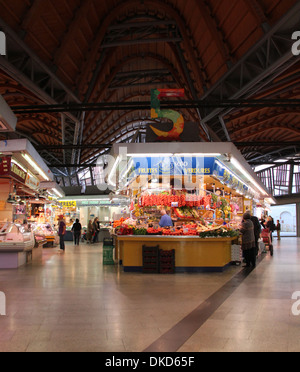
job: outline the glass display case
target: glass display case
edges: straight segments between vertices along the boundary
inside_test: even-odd
[[[35,244],[35,240],[34,235],[32,231],[28,231],[24,226],[13,223],[7,223],[0,229],[0,252],[6,251],[17,252],[30,251],[34,248]]]

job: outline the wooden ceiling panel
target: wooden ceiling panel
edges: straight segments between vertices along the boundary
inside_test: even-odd
[[[296,4],[297,0],[131,0],[0,0],[1,18],[42,61],[55,75],[59,81],[81,101],[96,102],[123,102],[143,100],[150,100],[150,89],[156,87],[185,88],[187,100],[200,99],[241,60],[250,49],[257,44],[269,29]],[[240,110],[234,110],[224,118],[232,140],[237,141],[264,138],[298,138],[299,112],[288,112],[267,108]],[[86,112],[83,130],[83,144],[102,143],[124,137],[123,131],[133,123],[150,121],[150,112],[142,110],[130,112]],[[45,122],[39,117],[20,117],[18,130],[29,136],[31,129],[39,128],[34,137],[35,143],[51,144],[62,141],[60,115],[54,114],[44,114]],[[298,97],[300,65],[295,65],[257,92],[252,98],[260,98]],[[0,77],[0,91],[11,105],[34,104],[43,103],[43,99],[32,93],[28,86],[14,82],[14,77],[2,73]],[[194,109],[183,111],[185,119],[199,122],[199,132],[204,141],[209,139],[200,124],[199,113]],[[92,151],[87,151],[82,154],[85,161],[96,153]],[[50,117],[54,132],[46,124]],[[286,132],[281,126],[287,125]],[[276,130],[271,129],[274,123]]]

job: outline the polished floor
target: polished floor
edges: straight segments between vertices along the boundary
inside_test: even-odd
[[[0,316],[0,352],[140,352],[145,351],[176,352],[212,352],[216,351],[233,352],[288,352],[300,351],[300,316],[292,314],[292,307],[295,302],[292,298],[293,293],[300,290],[300,238],[284,238],[279,242],[275,239],[274,245],[275,251],[273,259],[269,254],[264,255],[254,271],[233,266],[223,273],[156,275],[123,273],[118,267],[102,266],[102,245],[75,247],[69,242],[64,255],[56,249],[44,249],[43,258],[16,270],[0,270],[0,290],[6,294],[6,316]]]

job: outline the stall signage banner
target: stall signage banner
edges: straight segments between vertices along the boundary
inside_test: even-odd
[[[214,176],[224,183],[224,184],[233,189],[243,191],[241,192],[246,192],[250,189],[230,172],[225,168],[220,165],[217,161],[214,166],[213,173]]]
[[[27,172],[26,172],[16,164],[14,163],[12,163],[11,170],[11,176],[16,180],[24,184],[25,184],[26,179],[27,175]]]
[[[77,202],[75,201],[60,201],[59,203],[63,206],[61,207],[70,208],[76,208],[77,206]]]
[[[214,168],[215,158],[207,157],[208,158],[200,157],[158,157],[140,158],[136,157],[138,158],[133,158],[135,172],[135,175],[154,176],[164,175],[185,176],[197,176],[212,175]]]
[[[29,173],[28,173],[26,177],[25,184],[25,185],[34,190],[37,190],[39,188],[40,182],[38,179]]]
[[[95,206],[111,206],[111,201],[104,201],[106,200],[100,201],[96,201],[98,200],[93,201],[89,200],[90,201],[80,201],[78,204],[78,206],[84,207]]]
[[[1,157],[0,160],[0,176],[5,176],[10,175],[11,167],[11,157]]]

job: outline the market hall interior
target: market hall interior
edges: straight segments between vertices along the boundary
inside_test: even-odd
[[[166,352],[199,352],[230,351],[279,352],[299,350],[300,319],[295,294],[299,290],[300,276],[300,238],[284,238],[280,241],[274,240],[274,257],[268,253],[262,254],[255,269],[246,269],[240,266],[230,266],[222,273],[195,273],[168,275],[158,275],[135,273],[126,273],[118,266],[102,266],[102,244],[73,246],[71,242],[66,243],[66,253],[60,253],[55,249],[44,249],[42,257],[18,269],[0,271],[0,290],[6,295],[6,316],[0,316],[0,352],[140,352],[148,350]],[[208,299],[211,304],[208,313],[204,311]],[[186,329],[185,333],[180,332],[182,326]]]

